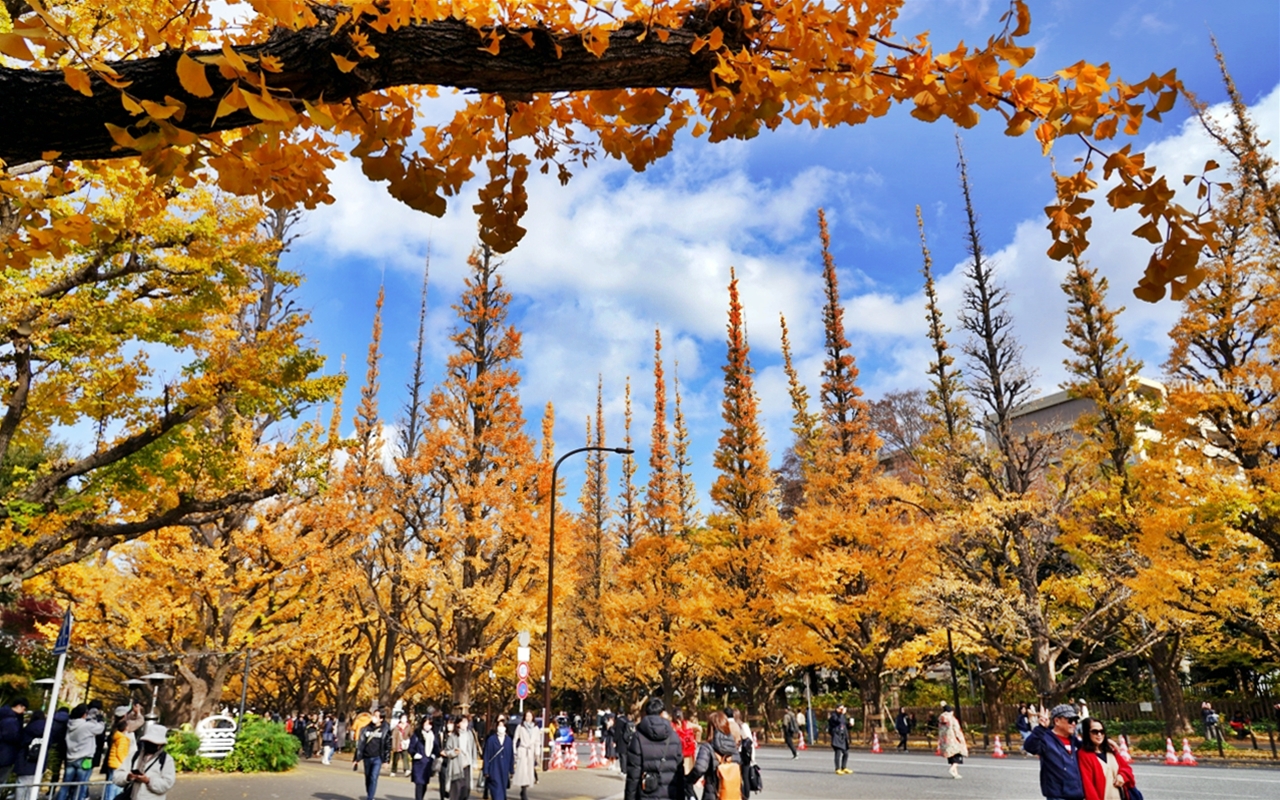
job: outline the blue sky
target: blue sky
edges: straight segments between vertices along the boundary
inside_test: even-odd
[[[849,329],[868,396],[925,385],[927,360],[914,207],[922,206],[945,306],[954,308],[962,287],[956,267],[963,259],[962,208],[956,176],[955,127],[944,121],[927,126],[897,108],[886,118],[839,130],[781,129],[753,140],[712,145],[684,136],[671,156],[641,175],[618,163],[595,163],[562,188],[553,180],[532,180],[526,240],[505,258],[504,277],[515,296],[512,320],[524,334],[523,397],[533,436],[544,404],[555,403],[557,447],[562,452],[583,443],[584,419],[594,408],[597,374],[603,375],[609,442],[621,443],[623,382],[632,377],[637,457],[643,469],[651,420],[653,331],[662,328],[667,373],[677,358],[703,511],[717,435],[729,268],[738,269],[770,446],[777,456],[788,443],[788,410],[778,346],[778,314],[786,313],[802,375],[816,389],[821,362],[820,282],[816,208],[828,211]],[[378,286],[387,285],[381,405],[386,418],[395,421],[411,361],[424,257],[432,249],[428,376],[440,378],[468,251],[475,244],[474,194],[456,198],[442,220],[404,209],[347,162],[334,173],[336,203],[308,215],[285,264],[307,275],[299,299],[312,313],[311,333],[335,372],[344,353],[351,376],[344,408],[354,411]],[[1216,4],[1170,0],[1030,1],[1037,55],[1028,68],[1044,75],[1082,59],[1112,64],[1113,75],[1135,81],[1172,68],[1206,102],[1224,99],[1208,38],[1215,35],[1266,136],[1280,141],[1280,5],[1273,0],[1234,0]],[[1063,377],[1061,266],[1047,260],[1043,208],[1052,198],[1051,165],[1031,138],[1007,139],[1000,119],[991,116],[963,136],[986,245],[997,256],[997,271],[1013,293],[1017,329],[1042,392],[1054,392]],[[1146,261],[1143,245],[1128,236],[1135,219],[1100,211],[1089,259],[1112,279],[1112,302],[1128,306],[1121,327],[1151,377],[1158,378],[1174,304],[1146,305],[1129,294]],[[922,0],[908,3],[898,33],[930,31],[936,47],[987,40],[1007,4],[982,0]],[[1180,105],[1160,126],[1149,123],[1140,141],[1171,176],[1196,171],[1213,150]],[[568,469],[570,497],[575,495],[578,470]],[[1062,148],[1055,156],[1065,163],[1076,153]]]

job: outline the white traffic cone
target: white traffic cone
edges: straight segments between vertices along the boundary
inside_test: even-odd
[[[799,740],[797,749],[801,751],[807,750],[807,747],[805,739],[804,733],[802,730],[799,734]]]
[[[577,744],[570,744],[567,749],[564,765],[565,770],[578,770]]]
[[[1166,737],[1166,754],[1165,761],[1166,765],[1178,765],[1179,763],[1178,758],[1171,740],[1171,738]]]
[[[1122,734],[1117,738],[1118,745],[1117,749],[1120,756],[1126,761],[1132,761],[1126,736]]]
[[[1198,763],[1191,751],[1191,749],[1188,741],[1185,737],[1183,740],[1182,756],[1180,762],[1181,765],[1188,766],[1196,766]]]
[[[878,754],[883,752],[879,741],[878,732],[873,732],[873,745],[871,749],[872,753]]]
[[[1002,759],[1007,757],[1002,747],[1001,743],[1000,736],[996,734],[994,741],[994,747],[991,755],[994,758],[1000,758]]]
[[[558,770],[564,768],[562,748],[559,744],[553,742],[552,746],[553,750],[553,754],[549,769],[550,770]]]

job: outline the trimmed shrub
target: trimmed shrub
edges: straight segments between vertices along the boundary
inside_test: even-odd
[[[299,740],[287,732],[282,724],[253,716],[246,716],[237,737],[235,747],[231,753],[221,761],[218,768],[227,772],[283,772],[291,769],[297,764],[299,753]]]

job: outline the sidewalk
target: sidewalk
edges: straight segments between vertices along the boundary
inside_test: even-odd
[[[351,770],[351,761],[335,762],[326,767],[318,761],[302,761],[294,771],[286,773],[236,774],[209,773],[179,774],[175,787],[168,795],[171,800],[272,800],[364,800],[363,772]],[[529,800],[603,800],[622,797],[623,781],[621,774],[601,769],[581,769],[574,771],[559,770],[540,774],[538,784],[529,791]],[[414,800],[414,787],[407,777],[390,777],[385,770],[378,784],[377,800]],[[439,800],[438,785],[434,777],[428,787],[427,800]],[[480,800],[481,790],[472,791],[471,800]],[[519,800],[518,790],[508,794],[509,800]]]

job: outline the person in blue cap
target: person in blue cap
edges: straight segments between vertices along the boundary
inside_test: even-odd
[[[1040,757],[1040,782],[1042,795],[1048,800],[1084,800],[1085,794],[1077,759],[1081,742],[1075,733],[1079,718],[1076,710],[1071,704],[1058,704],[1050,710],[1041,709],[1039,723],[1028,736],[1025,743],[1026,752]]]

